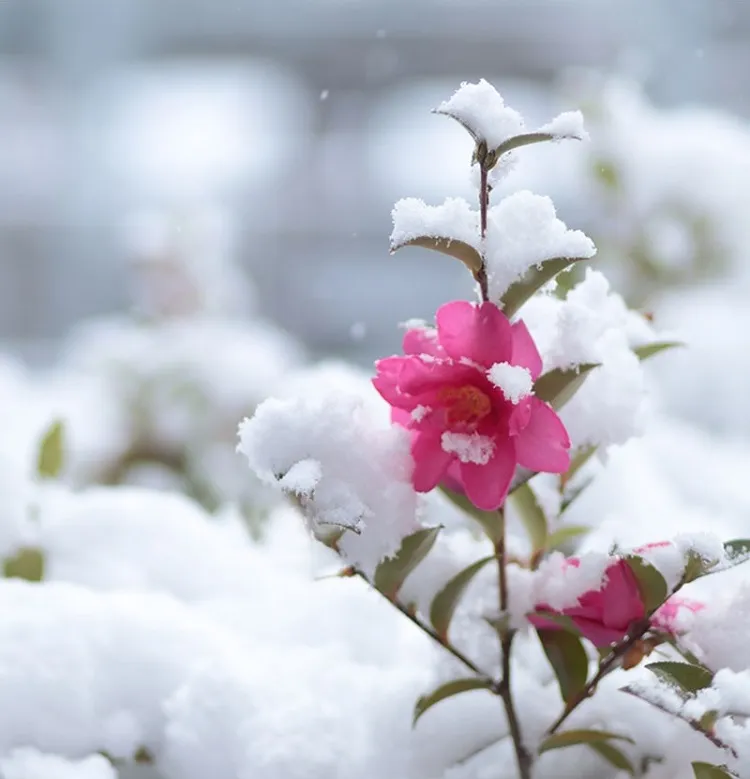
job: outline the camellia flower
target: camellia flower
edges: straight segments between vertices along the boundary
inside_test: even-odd
[[[637,580],[629,564],[623,559],[617,559],[606,569],[602,585],[599,589],[587,591],[578,598],[578,605],[557,611],[544,604],[537,604],[535,610],[568,616],[582,635],[598,647],[606,647],[623,639],[634,624],[642,621],[646,616],[646,608],[639,589]],[[681,609],[686,608],[694,612],[703,608],[703,604],[674,596],[653,613],[650,619],[651,628],[674,636],[677,632],[675,626]],[[535,627],[547,629],[560,629],[560,625],[540,616],[530,615],[529,620]],[[578,567],[581,563],[575,558],[570,558],[565,564]]]
[[[428,492],[442,482],[459,487],[474,505],[483,510],[495,510],[503,504],[517,465],[536,471],[562,473],[570,467],[570,442],[566,429],[552,407],[533,395],[533,384],[543,368],[540,355],[523,321],[511,323],[494,303],[475,304],[462,300],[443,305],[436,313],[436,329],[422,327],[408,330],[402,343],[405,354],[377,361],[374,386],[392,407],[392,420],[412,431],[413,483],[416,492]]]

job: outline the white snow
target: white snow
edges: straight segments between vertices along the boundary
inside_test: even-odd
[[[567,111],[560,114],[553,118],[550,122],[540,126],[536,132],[543,133],[547,133],[553,136],[557,139],[569,139],[588,140],[589,136],[584,126],[584,119],[582,113],[577,111]]]
[[[419,528],[416,518],[417,499],[410,482],[411,464],[408,433],[400,428],[383,422],[378,416],[370,414],[359,396],[332,393],[322,398],[270,399],[261,404],[253,417],[241,424],[239,451],[246,456],[251,467],[263,481],[296,492],[295,487],[301,485],[308,519],[313,532],[330,525],[355,530],[342,540],[351,561],[370,572],[381,559],[397,551],[403,537]],[[305,463],[302,478],[292,470]],[[315,460],[314,468],[308,464]]]
[[[117,773],[109,761],[101,755],[92,755],[81,760],[70,760],[56,755],[44,754],[33,748],[17,748],[0,760],[0,775],[5,779],[116,779]]]
[[[435,111],[453,117],[466,127],[476,140],[485,140],[490,149],[496,148],[509,138],[524,132],[524,123],[520,114],[511,108],[507,107],[497,90],[486,80],[482,79],[477,83],[464,82],[449,100],[442,102]]]
[[[410,241],[424,236],[461,241],[475,248],[479,247],[479,215],[462,198],[447,198],[441,206],[430,206],[415,198],[406,198],[398,201],[392,211],[393,228],[390,239],[392,249],[402,246]]]
[[[533,383],[528,369],[504,362],[494,364],[487,373],[488,377],[492,383],[502,391],[506,399],[515,404],[531,393]]]
[[[490,299],[498,301],[514,281],[520,279],[528,270],[552,258],[592,258],[596,252],[593,242],[580,230],[569,230],[557,216],[554,206],[550,198],[523,190],[508,196],[489,209],[486,242],[486,261]]]
[[[476,433],[467,434],[445,431],[441,437],[441,446],[444,451],[456,455],[462,463],[473,463],[483,465],[490,461],[495,449],[494,441],[490,438]]]

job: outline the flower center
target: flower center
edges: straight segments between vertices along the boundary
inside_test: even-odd
[[[490,413],[492,406],[490,398],[478,388],[472,385],[466,385],[458,387],[446,387],[441,389],[439,393],[439,399],[445,405],[446,415],[446,421],[449,426],[465,425],[474,426]]]

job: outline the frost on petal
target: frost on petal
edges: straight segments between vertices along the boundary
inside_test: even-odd
[[[443,451],[455,455],[461,463],[473,463],[479,465],[486,465],[494,454],[495,446],[493,439],[475,433],[471,434],[458,433],[446,431],[442,435],[440,440]]]
[[[487,373],[488,377],[492,383],[502,391],[506,399],[515,404],[531,393],[533,384],[530,371],[523,367],[503,362],[494,364]]]
[[[239,451],[246,456],[251,467],[264,481],[284,487],[304,497],[306,516],[314,532],[327,525],[349,528],[362,533],[358,539],[347,538],[348,553],[358,559],[351,561],[369,568],[398,548],[403,537],[418,528],[415,517],[416,496],[410,482],[412,466],[409,450],[409,434],[401,428],[388,424],[370,414],[360,397],[332,394],[326,397],[310,399],[270,399],[261,404],[254,416],[241,424]]]
[[[591,258],[596,252],[594,243],[580,230],[569,230],[557,216],[551,199],[523,190],[508,196],[489,210],[486,243],[486,259],[490,298],[495,301],[499,300],[513,282],[519,279],[531,268],[553,258]]]
[[[485,463],[478,463],[470,461],[463,461],[460,466],[460,477],[467,496],[474,505],[485,511],[493,511],[499,508],[505,500],[516,466],[515,452],[511,440],[504,439],[496,441],[490,459]]]
[[[564,112],[555,117],[549,122],[538,128],[536,132],[549,134],[560,140],[571,138],[569,139],[587,140],[589,136],[584,126],[584,119],[582,113],[576,110]]]
[[[490,149],[496,148],[509,138],[524,132],[524,123],[520,114],[505,105],[503,98],[491,84],[482,78],[478,83],[463,82],[450,99],[441,103],[435,111],[453,117],[466,127],[476,140],[485,140]]]
[[[441,206],[430,206],[416,198],[405,198],[396,202],[392,211],[393,228],[390,238],[391,247],[397,247],[424,236],[461,241],[476,249],[479,247],[479,215],[462,198],[447,198]]]

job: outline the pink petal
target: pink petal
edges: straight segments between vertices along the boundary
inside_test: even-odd
[[[461,482],[460,469],[460,463],[457,459],[453,459],[450,464],[445,474],[441,484],[447,489],[458,494],[463,495],[464,493],[464,489]]]
[[[414,355],[425,354],[436,357],[446,357],[445,353],[437,339],[437,331],[433,328],[428,328],[418,327],[406,331],[403,340],[403,350],[405,355]]]
[[[536,397],[530,397],[531,413],[527,426],[514,437],[517,458],[520,465],[531,470],[541,472],[564,473],[570,467],[570,441],[567,431],[559,417],[551,407]]]
[[[476,383],[477,377],[482,375],[473,367],[466,365],[460,365],[449,360],[439,360],[428,362],[414,356],[407,356],[398,377],[400,392],[405,395],[416,397],[434,393],[447,386],[460,386],[466,384]]]
[[[413,422],[410,411],[395,406],[391,406],[391,422],[405,428],[410,428]]]
[[[452,458],[451,454],[444,451],[441,445],[441,436],[432,432],[419,432],[412,440],[411,450],[414,463],[412,478],[413,487],[418,492],[428,492],[437,486],[444,476]]]
[[[488,302],[477,305],[464,301],[456,301],[442,305],[436,315],[439,342],[449,356],[455,360],[466,358],[488,369],[496,362],[510,362],[513,346],[511,326],[507,318],[495,304]]]
[[[643,618],[645,614],[645,607],[640,594],[637,581],[629,565],[623,560],[619,560],[608,568],[606,574],[607,580],[601,592],[604,597],[604,623],[609,627],[626,630],[633,622]]]
[[[493,455],[486,464],[466,463],[460,463],[460,477],[467,497],[477,508],[487,511],[492,511],[500,508],[505,500],[516,466],[515,449],[513,443],[510,439],[495,440],[495,449]]]
[[[536,345],[531,336],[525,324],[522,320],[518,320],[511,326],[512,334],[512,355],[511,364],[524,367],[528,369],[531,375],[532,380],[536,380],[542,371],[542,360]]]

